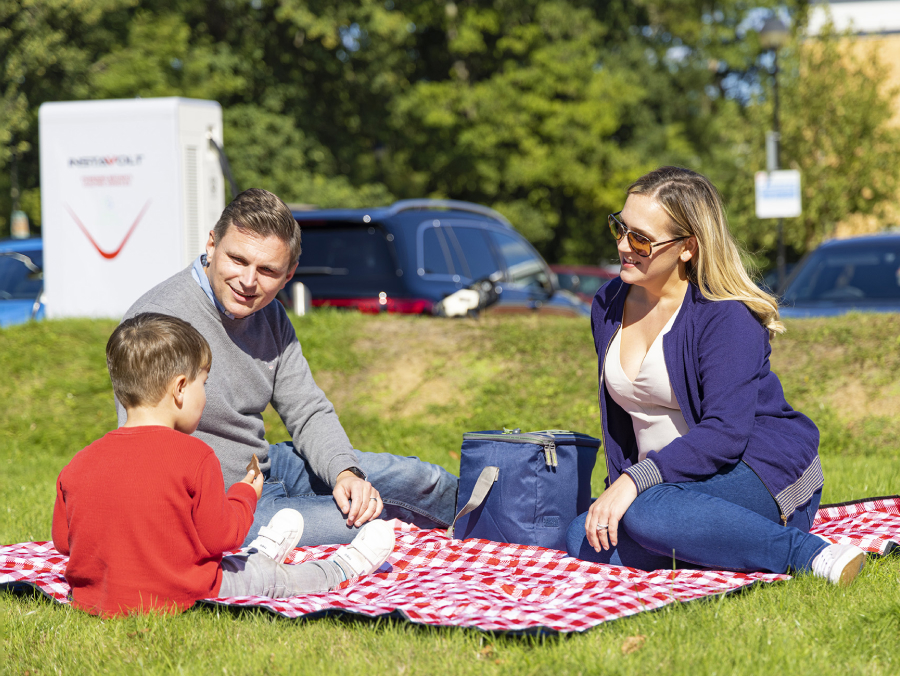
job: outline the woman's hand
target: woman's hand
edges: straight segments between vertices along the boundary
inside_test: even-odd
[[[623,474],[590,506],[586,523],[586,535],[589,543],[599,554],[601,547],[604,551],[618,544],[618,525],[620,520],[637,496],[637,489],[631,478],[627,474]],[[597,524],[605,527],[598,530]]]

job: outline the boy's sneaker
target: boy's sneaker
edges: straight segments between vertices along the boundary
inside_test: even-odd
[[[865,562],[865,551],[853,545],[839,544],[830,544],[815,557],[812,562],[812,572],[815,576],[824,578],[833,583],[845,586],[850,585],[857,575],[862,569]]]
[[[302,516],[298,511],[291,509],[282,509],[273,516],[268,525],[260,528],[257,537],[244,549],[255,549],[260,553],[273,559],[278,563],[283,563],[289,554],[296,546],[302,535],[304,525]]]
[[[395,538],[393,527],[385,520],[375,520],[365,524],[351,543],[343,546],[334,553],[329,559],[335,561],[347,575],[348,579],[369,574],[380,568],[394,550]]]

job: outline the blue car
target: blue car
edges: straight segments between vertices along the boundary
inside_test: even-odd
[[[4,327],[45,318],[45,309],[41,298],[43,291],[43,256],[42,241],[39,237],[30,239],[0,241],[0,327]]]
[[[534,313],[589,317],[591,307],[572,293],[559,288],[556,275],[532,246],[498,212],[477,204],[446,200],[403,200],[390,206],[360,209],[298,210],[292,211],[302,230],[302,253],[294,276],[280,299],[290,307],[294,295],[290,285],[303,282],[311,297],[311,305],[350,308],[369,313],[383,312],[453,316],[460,313],[459,306],[471,314],[484,311],[495,313]],[[450,301],[462,300],[463,306]]]
[[[851,311],[874,312],[900,312],[900,233],[890,232],[825,242],[801,261],[786,282],[780,309],[782,317],[819,317],[840,315]]]

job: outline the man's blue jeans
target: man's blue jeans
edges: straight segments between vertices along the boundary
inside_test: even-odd
[[[782,524],[777,503],[754,472],[741,461],[702,482],[664,483],[647,489],[636,498],[619,524],[617,546],[598,553],[587,543],[585,529],[587,513],[580,515],[570,524],[567,534],[567,548],[570,555],[588,561],[633,567],[642,570],[681,568],[704,568],[742,572],[759,571],[781,573],[810,570],[812,559],[830,543],[809,532],[819,504],[821,491],[817,491],[809,504],[795,511],[786,526]]]
[[[271,464],[255,514],[253,525],[245,541],[246,545],[255,538],[260,527],[267,524],[277,511],[287,508],[297,509],[304,517],[304,530],[299,546],[349,543],[360,529],[346,526],[346,519],[334,500],[331,487],[312,473],[308,464],[295,450],[291,441],[270,446],[269,453]],[[449,527],[455,515],[458,478],[440,467],[411,457],[402,457],[389,454],[355,451],[359,459],[358,465],[381,495],[384,506],[380,519],[398,518],[423,528]]]

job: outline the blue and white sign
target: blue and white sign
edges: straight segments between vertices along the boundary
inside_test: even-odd
[[[801,181],[800,172],[795,170],[781,170],[770,172],[757,172],[755,176],[755,202],[757,218],[787,218],[799,216],[802,212],[801,199]]]

